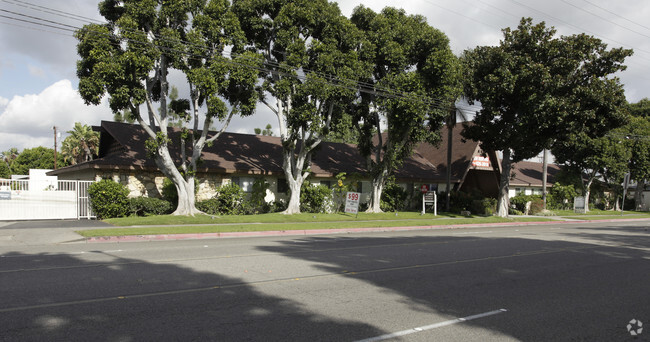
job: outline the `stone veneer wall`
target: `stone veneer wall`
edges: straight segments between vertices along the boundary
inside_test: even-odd
[[[127,187],[130,198],[143,196],[148,197],[162,198],[163,181],[166,177],[160,173],[150,172],[105,172],[102,174],[97,174],[95,178],[96,182],[102,179],[110,179]],[[230,182],[230,178],[225,178],[221,175],[213,174],[199,174],[197,178],[198,180],[197,192],[196,196],[198,201],[209,199],[215,196],[217,187],[223,184]]]

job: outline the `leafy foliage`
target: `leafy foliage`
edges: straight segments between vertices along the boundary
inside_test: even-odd
[[[267,191],[270,187],[270,183],[269,185],[264,178],[259,178],[254,181],[252,186],[252,190],[249,203],[250,210],[256,213],[269,213],[272,209],[272,205],[266,203],[265,199]]]
[[[129,211],[129,199],[128,201],[129,190],[124,186],[110,179],[105,179],[91,184],[88,190],[92,209],[96,216],[101,219],[118,217],[122,217],[127,215]]]
[[[551,209],[556,209],[565,210],[573,208],[573,203],[574,199],[578,194],[573,184],[566,185],[556,182],[553,186],[550,191],[550,196],[547,196],[547,206]]]
[[[512,163],[533,157],[556,143],[561,143],[585,134],[595,137],[602,137],[611,129],[622,125],[626,122],[624,90],[618,79],[608,76],[624,69],[623,60],[633,52],[621,48],[606,50],[606,45],[596,38],[583,34],[554,38],[556,29],[546,27],[544,23],[533,25],[531,18],[524,18],[516,30],[503,29],[504,38],[498,47],[479,47],[465,52],[463,59],[465,66],[465,95],[471,100],[481,101],[482,109],[478,112],[472,125],[465,125],[462,135],[466,138],[481,142],[481,148],[485,151],[503,151],[503,166],[498,206],[500,216],[507,216],[508,190],[508,180]]]
[[[472,203],[471,210],[472,214],[489,216],[493,215],[496,211],[497,200],[494,198],[486,198],[478,200],[473,200]]]
[[[408,192],[403,188],[394,182],[390,182],[386,184],[381,196],[381,211],[404,211],[407,207]]]
[[[283,149],[283,169],[288,183],[292,190],[286,213],[298,213],[300,209],[300,194],[303,183],[310,173],[309,168],[313,152],[332,129],[332,125],[343,112],[344,104],[351,102],[356,96],[358,74],[363,73],[364,64],[358,51],[365,46],[360,32],[341,14],[337,4],[323,0],[290,0],[286,1],[266,0],[240,0],[233,3],[234,11],[237,15],[247,40],[247,48],[263,55],[265,60],[264,69],[261,70],[259,91],[262,96],[262,101],[278,118],[279,128]],[[268,102],[266,96],[274,100]]]
[[[326,185],[313,185],[306,181],[303,186],[300,198],[301,211],[312,213],[324,213],[329,211],[329,207],[332,201],[332,192]]]
[[[228,183],[217,188],[214,198],[208,200],[197,202],[197,208],[207,214],[216,215],[239,215],[247,213],[247,203],[245,200],[245,194],[241,188],[235,183]]]
[[[79,122],[75,122],[73,130],[67,131],[70,135],[63,140],[61,150],[64,160],[72,165],[91,160],[97,155],[99,147],[99,132],[93,131],[91,127],[87,125],[83,125]]]
[[[168,201],[161,199],[149,197],[137,197],[133,198],[129,198],[128,202],[129,210],[130,215],[137,216],[143,216],[162,215],[171,213],[173,209],[173,205]]]
[[[99,11],[108,23],[87,25],[74,34],[78,40],[77,51],[81,58],[77,65],[80,94],[87,104],[99,104],[106,93],[110,107],[116,113],[123,111],[127,120],[135,119],[148,134],[147,149],[162,172],[175,183],[180,190],[176,214],[196,214],[193,184],[194,174],[204,146],[215,140],[221,132],[208,133],[212,122],[222,120],[225,128],[234,115],[248,116],[254,112],[257,101],[257,76],[262,60],[260,55],[243,50],[243,33],[228,1],[189,1],[179,0],[157,1],[132,1],[104,0],[99,3]],[[170,85],[167,77],[173,69],[184,73],[189,90],[186,98],[181,97]],[[170,141],[168,129],[171,125],[183,128],[185,133],[180,141]],[[180,157],[170,155],[170,144],[179,145]],[[145,105],[148,123],[141,112],[141,106]]]
[[[54,150],[49,148],[39,146],[31,149],[24,149],[12,162],[11,170],[13,174],[22,175],[27,175],[30,169],[54,169]],[[68,165],[64,160],[61,154],[57,154],[57,166],[62,167]]]
[[[366,159],[367,169],[373,180],[373,193],[371,197],[371,207],[373,211],[380,211],[381,189],[389,177],[411,153],[415,144],[424,141],[434,143],[440,139],[439,130],[448,110],[459,94],[459,65],[449,46],[448,38],[440,31],[428,25],[424,17],[417,15],[407,15],[402,9],[386,8],[378,14],[362,5],[353,11],[351,21],[364,33],[368,48],[361,56],[372,70],[363,80],[376,89],[390,89],[387,94],[380,94],[363,92],[360,99],[352,103],[349,110],[354,116],[352,120],[357,126],[359,134],[359,150]],[[382,132],[384,121],[386,125],[386,131]]]
[[[18,156],[20,154],[17,148],[14,147],[0,153],[0,167],[0,178],[9,178],[13,172],[12,168],[15,160]]]

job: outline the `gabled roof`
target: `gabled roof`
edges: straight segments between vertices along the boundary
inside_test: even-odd
[[[543,164],[536,162],[522,161],[514,164],[512,170],[516,177],[510,180],[510,187],[521,186],[542,186]],[[555,177],[560,171],[559,165],[553,164],[548,164],[547,173],[547,183],[549,186],[555,183]]]
[[[214,143],[204,148],[201,161],[196,172],[236,173],[241,174],[262,174],[283,176],[282,163],[282,145],[279,137],[275,137],[224,132]],[[139,125],[102,121],[100,126],[101,136],[99,156],[95,160],[55,170],[50,174],[54,175],[86,169],[125,170],[143,170],[154,171],[158,170],[154,160],[147,156],[145,145],[148,135]],[[314,177],[332,177],[341,172],[366,174],[365,162],[355,145],[348,144],[323,142],[319,146],[312,159],[311,171]],[[434,165],[416,153],[404,162],[403,166],[396,174],[397,179],[409,179],[413,181],[431,181],[436,172]],[[170,144],[170,154],[175,158],[178,166],[180,160],[180,150],[177,144]],[[170,129],[171,141],[179,141],[180,129]]]
[[[456,183],[461,182],[470,166],[472,162],[472,158],[479,150],[479,142],[463,139],[460,133],[463,128],[463,124],[457,124],[452,130],[452,147],[451,182]],[[415,151],[425,158],[433,163],[437,171],[436,180],[441,181],[446,181],[447,166],[448,126],[443,126],[441,130],[441,140],[439,145],[435,146],[428,143],[421,143],[416,146]]]

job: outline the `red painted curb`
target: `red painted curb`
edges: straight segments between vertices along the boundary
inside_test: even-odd
[[[139,235],[121,236],[93,237],[85,239],[90,243],[113,242],[159,241],[182,240],[214,238],[255,237],[280,236],[288,236],[336,234],[366,233],[371,232],[386,232],[428,230],[474,228],[508,226],[520,226],[541,225],[562,223],[563,224],[572,224],[602,222],[602,223],[613,222],[646,221],[649,219],[616,219],[594,220],[570,221],[556,221],[522,222],[488,223],[476,224],[444,225],[418,226],[394,227],[360,228],[328,229],[306,230],[265,231],[243,232],[200,233],[184,234]]]

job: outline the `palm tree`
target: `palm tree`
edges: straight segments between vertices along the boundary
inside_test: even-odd
[[[64,139],[61,150],[65,160],[71,162],[71,164],[75,164],[87,161],[92,160],[93,156],[97,154],[99,145],[99,133],[92,130],[90,126],[76,122],[73,130],[67,131],[70,135]]]
[[[6,164],[9,174],[13,173],[12,172],[12,168],[14,160],[18,157],[19,153],[17,148],[13,147],[6,151],[4,151],[0,153],[0,157],[5,164]]]

